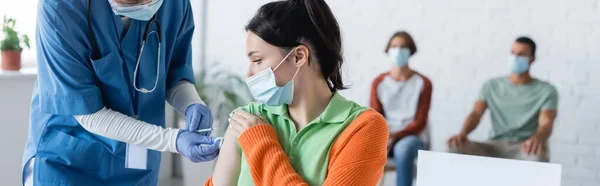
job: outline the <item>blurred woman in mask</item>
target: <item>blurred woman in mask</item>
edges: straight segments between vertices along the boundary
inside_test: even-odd
[[[427,138],[423,135],[423,130],[426,128],[432,92],[432,84],[428,78],[411,69],[409,65],[409,60],[417,51],[416,45],[412,37],[406,32],[401,31],[394,34],[390,39],[385,50],[391,66],[390,70],[378,76],[374,81],[371,88],[370,105],[377,111],[385,116],[389,129],[389,136],[387,148],[389,153],[393,157],[396,164],[398,186],[411,186],[413,182],[414,172],[414,161],[417,156],[418,150],[423,149]]]
[[[213,176],[206,184],[220,186],[245,185],[375,185],[382,174],[386,158],[387,127],[384,118],[374,110],[359,105],[343,97],[337,92],[345,88],[342,82],[341,68],[343,60],[340,30],[334,15],[324,0],[286,0],[267,3],[261,7],[246,27],[247,34],[246,47],[249,66],[246,83],[257,102],[236,110],[232,113],[222,149],[218,158]]]
[[[31,104],[29,135],[23,157],[23,181],[25,185],[136,185],[157,186],[162,152],[179,153],[194,162],[209,161],[217,157],[219,145],[206,133],[195,133],[200,129],[212,129],[212,117],[210,111],[200,98],[193,85],[194,79],[191,61],[191,41],[194,28],[193,16],[189,0],[39,0],[38,6],[36,39],[37,47],[38,76]],[[186,130],[165,127],[165,100],[187,118]]]

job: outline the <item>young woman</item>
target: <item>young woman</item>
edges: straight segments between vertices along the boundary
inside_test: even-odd
[[[375,185],[381,176],[386,160],[386,145],[388,132],[385,119],[376,111],[363,107],[342,97],[337,91],[344,88],[340,68],[342,64],[341,38],[338,24],[327,4],[322,0],[291,0],[273,2],[263,5],[246,27],[247,33],[247,55],[250,62],[247,83],[257,102],[233,111],[213,176],[205,185],[229,186],[234,185]]]
[[[371,107],[386,117],[389,128],[388,152],[395,158],[397,169],[397,186],[411,186],[413,181],[414,169],[414,161],[417,155],[417,151],[424,148],[424,139],[420,136],[427,123],[429,109],[432,91],[432,85],[429,79],[410,68],[408,64],[409,58],[416,53],[417,48],[411,36],[406,32],[397,32],[391,38],[387,46],[385,51],[393,65],[390,71],[382,74],[375,79],[372,85],[371,91],[370,102]]]

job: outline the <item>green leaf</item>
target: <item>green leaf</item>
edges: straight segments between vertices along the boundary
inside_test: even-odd
[[[218,127],[226,127],[227,123],[227,118],[229,118],[229,113],[234,109],[248,104],[252,101],[252,97],[247,89],[247,87],[243,78],[233,73],[226,71],[214,71],[201,70],[196,76],[196,88],[200,96],[211,110],[216,124],[226,125]]]
[[[15,23],[16,25],[16,20],[12,18],[11,17],[8,21],[8,24],[11,26],[8,26],[12,29],[14,29]]]
[[[28,49],[32,48],[30,46],[30,42],[28,41],[30,41],[28,36],[26,35],[22,35],[23,41]]]
[[[21,42],[28,48],[30,48],[30,41],[28,36],[24,35],[23,34],[20,38],[18,32],[14,30],[14,27],[16,23],[16,19],[8,17],[5,14],[2,27],[3,28],[2,32],[4,33],[5,37],[0,43],[0,50],[22,50],[21,45],[22,47]]]

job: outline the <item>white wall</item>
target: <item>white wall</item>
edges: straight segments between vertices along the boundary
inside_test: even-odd
[[[600,185],[600,113],[600,73],[594,72],[600,69],[600,0],[402,0],[379,0],[375,1],[355,0],[327,0],[341,25],[345,50],[344,76],[347,83],[352,85],[352,89],[341,92],[347,97],[361,104],[367,104],[370,83],[377,75],[390,67],[382,51],[393,31],[406,30],[413,35],[420,50],[411,60],[411,66],[431,78],[434,88],[433,103],[430,113],[434,150],[442,150],[446,139],[460,130],[463,121],[470,110],[482,83],[489,78],[507,74],[506,62],[512,42],[519,35],[529,35],[538,43],[537,60],[532,67],[532,74],[536,77],[551,82],[558,88],[560,95],[559,114],[551,141],[552,162],[563,164],[564,172],[563,180],[565,186]],[[254,13],[266,0],[239,0],[234,3],[227,1],[209,1],[207,28],[206,58],[210,68],[227,68],[244,76],[248,61],[244,54],[245,37],[244,26]],[[470,136],[474,139],[485,139],[490,125],[488,115],[477,130]]]
[[[29,104],[31,101],[31,94],[35,79],[35,75],[23,75],[19,74],[9,75],[0,71],[0,126],[3,130],[0,130],[0,145],[3,149],[0,158],[0,185],[21,185],[21,162],[26,140],[27,140],[29,120]]]

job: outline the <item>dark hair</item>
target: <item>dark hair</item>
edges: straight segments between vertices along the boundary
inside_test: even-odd
[[[530,46],[531,50],[532,57],[533,56],[535,56],[536,49],[536,45],[534,41],[528,37],[526,37],[522,36],[522,37],[517,38],[515,42],[520,43],[526,44]]]
[[[391,38],[390,38],[386,47],[385,52],[387,53],[390,47],[392,40],[397,37],[401,37],[405,39],[409,48],[411,52],[411,56],[415,54],[417,51],[417,47],[412,37],[408,32],[404,31],[400,31],[393,34]]]
[[[343,63],[341,37],[339,25],[329,7],[324,0],[290,0],[271,2],[263,5],[245,27],[246,31],[251,31],[270,44],[288,50],[299,45],[304,45],[308,46],[320,65],[322,75],[326,80],[331,91],[334,92],[345,88],[343,84],[341,72],[341,67]],[[312,56],[309,56],[309,65],[310,60]]]

